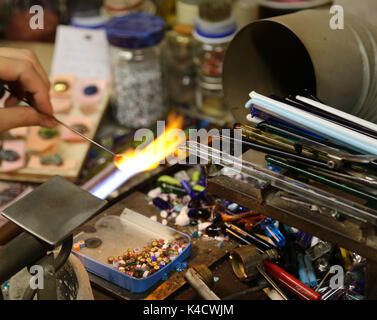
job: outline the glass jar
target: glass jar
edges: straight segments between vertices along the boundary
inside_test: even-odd
[[[10,7],[8,13],[8,18],[4,26],[4,35],[5,39],[13,41],[26,41],[49,42],[53,42],[55,38],[56,29],[59,23],[59,15],[58,4],[53,1],[45,0],[15,0],[13,1],[7,1]],[[37,5],[43,7],[43,19],[34,19],[32,18],[42,11],[30,11],[33,6]],[[31,23],[36,24],[32,29]],[[41,24],[43,21],[43,27]]]
[[[148,127],[164,116],[168,109],[165,103],[162,76],[161,52],[160,44],[164,36],[164,21],[159,17],[145,13],[134,13],[126,16],[114,18],[107,24],[107,34],[110,45],[110,57],[113,79],[112,103],[113,113],[119,124],[132,128]]]
[[[204,20],[199,16],[197,16],[195,24],[194,38],[196,39],[195,54],[195,62],[197,69],[198,84],[196,98],[197,107],[204,113],[210,116],[220,118],[226,116],[228,112],[225,105],[223,94],[222,81],[223,63],[227,47],[238,29],[233,15],[223,21],[210,22]]]
[[[102,8],[101,9],[101,15],[106,18],[110,19],[114,17],[124,16],[132,13],[139,12],[143,12],[151,14],[156,14],[156,5],[152,1],[148,0],[105,0]]]
[[[160,16],[169,24],[171,24],[175,23],[176,19],[176,0],[154,0],[155,6],[156,4],[157,14]]]
[[[192,36],[193,27],[186,25],[175,25],[172,31],[168,32],[166,37],[164,55],[164,62],[167,80],[167,91],[170,105],[177,105],[187,108],[195,106],[196,75],[196,70],[193,58],[194,56],[194,40]]]

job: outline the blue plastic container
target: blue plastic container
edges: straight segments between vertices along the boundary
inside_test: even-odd
[[[120,217],[114,216],[107,216],[99,220],[96,224],[96,233],[85,233],[74,239],[76,242],[96,237],[102,239],[102,245],[97,249],[83,248],[80,252],[72,251],[80,260],[86,269],[90,272],[110,282],[128,290],[137,293],[144,292],[160,280],[171,271],[175,269],[178,263],[181,263],[189,257],[191,252],[191,240],[189,236],[174,229],[163,225],[131,210],[125,209]],[[144,279],[136,279],[115,269],[110,265],[106,263],[108,257],[119,255],[128,248],[132,248],[145,246],[147,241],[151,240],[152,238],[168,240],[173,240],[176,235],[186,238],[188,245],[174,260],[154,274]]]

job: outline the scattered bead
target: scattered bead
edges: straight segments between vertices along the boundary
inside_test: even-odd
[[[38,135],[43,139],[50,139],[56,136],[58,133],[57,129],[55,128],[50,129],[46,128],[42,128],[38,131]]]
[[[190,224],[190,219],[188,215],[188,212],[189,210],[187,206],[184,206],[181,211],[179,215],[176,217],[175,224],[181,226],[186,226]]]
[[[1,150],[0,153],[0,160],[9,161],[7,162],[12,162],[17,161],[20,157],[20,156],[16,151],[12,150]]]
[[[85,95],[93,95],[97,93],[98,93],[98,87],[94,85],[90,85],[90,86],[85,87],[83,91]]]
[[[67,91],[69,88],[68,82],[62,81],[59,81],[55,82],[53,86],[55,91],[59,93],[61,93]]]
[[[159,197],[157,197],[153,199],[153,204],[157,207],[162,210],[166,210],[170,208],[170,204],[166,201]]]
[[[40,159],[40,163],[43,165],[48,165],[61,166],[63,163],[63,161],[62,157],[58,154],[51,154],[49,155],[41,156]]]
[[[159,187],[156,188],[151,190],[150,190],[147,195],[149,198],[153,199],[159,196],[162,192],[161,188]]]
[[[200,238],[199,232],[196,230],[192,233],[192,236],[190,237],[195,238]]]

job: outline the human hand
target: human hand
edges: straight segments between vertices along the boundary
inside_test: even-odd
[[[25,126],[39,125],[43,127],[52,128],[58,124],[55,121],[46,115],[52,115],[53,111],[49,96],[50,82],[47,75],[33,52],[29,50],[6,48],[0,48],[0,80],[8,86],[15,96],[11,95],[5,100],[4,108],[0,108],[0,133],[13,128]],[[37,109],[46,114],[38,113],[35,109],[28,106],[19,106],[20,98],[25,98],[32,102]]]

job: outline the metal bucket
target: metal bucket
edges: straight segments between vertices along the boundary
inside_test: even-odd
[[[284,96],[291,94],[301,94],[303,89],[308,89],[315,93],[323,102],[339,109],[375,122],[377,121],[377,114],[374,110],[377,100],[377,31],[375,27],[361,21],[357,17],[345,14],[344,30],[332,30],[329,23],[331,16],[327,10],[306,10],[291,14],[257,21],[248,25],[239,32],[230,44],[224,62],[223,84],[226,102],[237,121],[244,122],[248,111],[243,107],[249,98],[248,94],[253,90],[265,95],[276,94]]]

